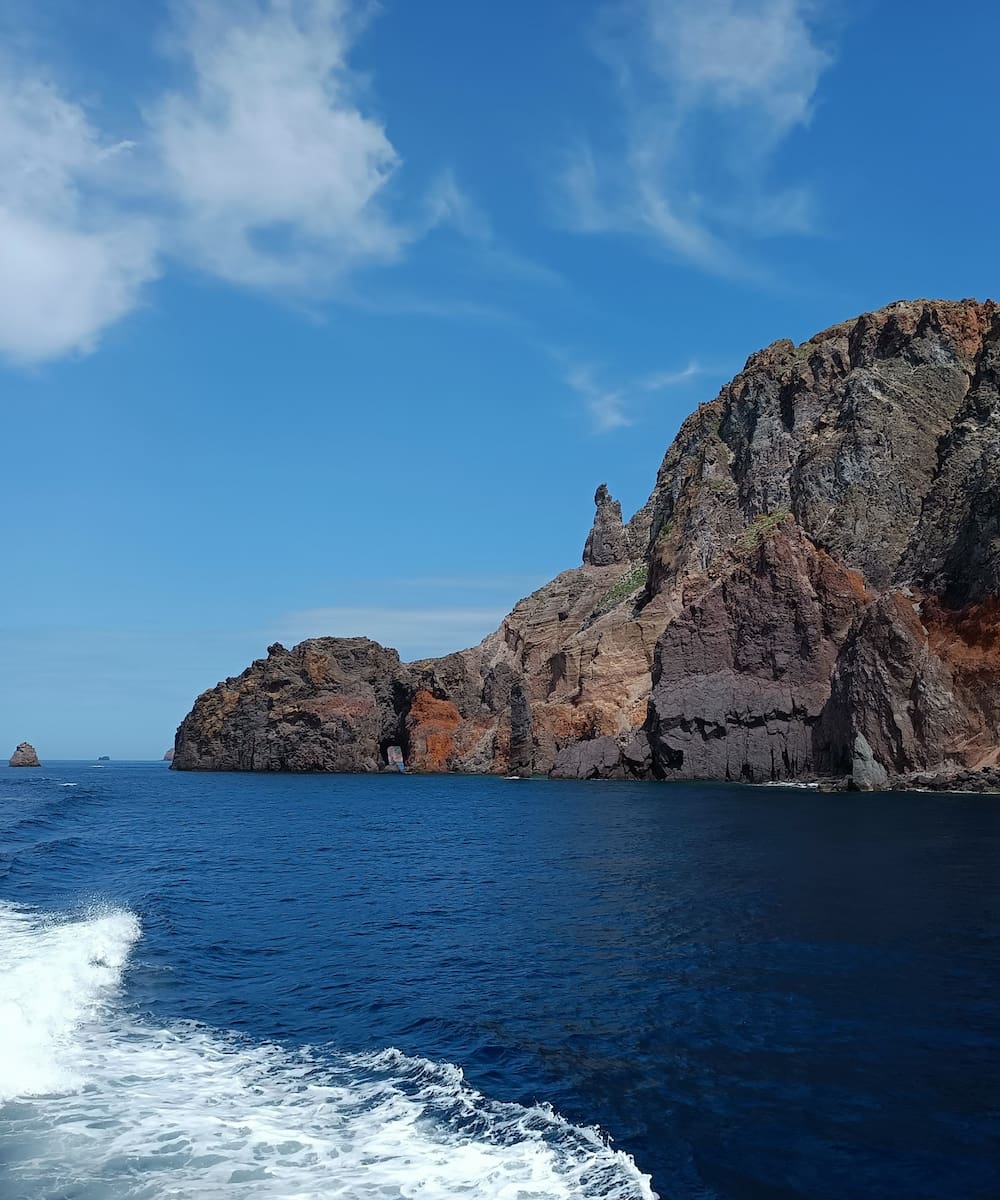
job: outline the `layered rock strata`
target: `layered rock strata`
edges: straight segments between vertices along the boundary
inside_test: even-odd
[[[1000,768],[1000,310],[993,302],[901,302],[824,331],[800,346],[783,340],[750,357],[742,373],[685,421],[663,460],[650,499],[627,524],[605,484],[595,494],[596,515],[579,568],[565,572],[519,604],[479,647],[404,665],[395,653],[363,639],[315,639],[289,650],[276,646],[241,675],[203,694],[178,731],[174,768],[183,769],[292,770],[384,770],[389,745],[399,745],[409,770],[544,773],[566,777],[767,780],[841,776],[866,789],[915,773],[943,779]]]

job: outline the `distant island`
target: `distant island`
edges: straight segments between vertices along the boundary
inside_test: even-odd
[[[982,790],[1000,788],[1000,312],[994,301],[901,301],[825,330],[799,346],[781,340],[751,356],[740,374],[686,420],[662,462],[651,497],[627,524],[604,484],[597,490],[595,519],[579,567],[565,572],[519,604],[479,647],[404,665],[396,652],[365,639],[318,638],[289,650],[277,643],[247,670],[203,693],[177,731],[173,768],[181,770],[370,771],[389,769],[389,747],[401,746],[407,770],[544,774],[569,778],[818,781],[861,788],[932,786]]]
[[[110,761],[110,756],[104,755],[98,757],[97,762],[106,762]]]

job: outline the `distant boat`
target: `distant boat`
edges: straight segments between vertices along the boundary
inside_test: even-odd
[[[394,767],[401,773],[405,773],[405,767],[402,750],[398,745],[390,745],[387,750],[387,760],[389,765]]]
[[[97,762],[110,762],[110,756],[104,755],[98,757]]]

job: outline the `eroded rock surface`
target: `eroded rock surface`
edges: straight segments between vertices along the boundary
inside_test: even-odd
[[[830,328],[799,346],[782,340],[751,356],[743,372],[686,420],[664,458],[648,501],[627,524],[605,485],[597,489],[595,519],[578,568],[565,572],[521,602],[479,647],[406,665],[394,653],[364,639],[317,639],[290,650],[272,646],[267,658],[201,696],[177,733],[175,768],[282,770],[376,770],[385,766],[388,745],[401,746],[408,770],[540,772],[575,778],[716,778],[752,781],[840,776],[866,787],[924,772],[943,778],[965,771],[987,780],[1000,761],[1000,312],[994,302],[902,302]]]
[[[404,676],[397,653],[364,638],[344,639],[323,638],[306,641],[289,651],[277,642],[268,648],[267,658],[255,661],[246,671],[202,694],[177,732],[173,769],[373,772],[385,763],[388,745],[398,742],[410,698],[400,686]]]

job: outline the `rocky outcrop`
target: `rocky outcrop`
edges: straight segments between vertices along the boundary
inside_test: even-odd
[[[290,650],[272,646],[267,658],[201,696],[177,733],[175,768],[282,770],[377,770],[387,765],[387,746],[399,745],[409,770],[539,772],[573,778],[714,778],[753,781],[839,776],[867,790],[919,773],[987,772],[1000,766],[1000,310],[991,302],[902,302],[833,327],[799,346],[783,340],[751,356],[742,372],[683,424],[660,467],[650,498],[628,523],[603,483],[580,567],[564,573],[515,606],[500,628],[475,648],[411,664],[365,639],[317,639]]]
[[[852,766],[849,785],[860,791],[884,790],[889,784],[889,774],[876,757],[872,748],[863,734],[859,733],[854,740]]]
[[[814,731],[831,695],[831,679],[840,649],[870,597],[859,573],[836,564],[825,552],[817,550],[788,517],[769,531],[758,525],[759,543],[668,625],[657,648],[648,722],[655,768],[660,777],[756,781],[798,778],[815,771]]]
[[[173,769],[373,772],[386,762],[386,747],[399,741],[410,697],[400,687],[402,673],[398,655],[369,640],[323,638],[306,641],[289,651],[278,643],[268,647],[267,658],[258,660],[238,677],[229,679],[201,695],[177,732]]]
[[[987,767],[977,771],[960,768],[940,771],[921,772],[895,777],[890,780],[890,787],[899,790],[921,790],[941,792],[1000,793],[1000,769]]]
[[[629,548],[620,503],[611,497],[606,484],[602,483],[598,488],[595,495],[596,513],[592,529],[585,542],[582,559],[584,565],[606,566],[629,561]]]
[[[9,762],[9,767],[39,767],[40,763],[34,747],[29,742],[23,742],[18,744]]]
[[[173,748],[170,748],[164,753],[162,761],[168,762],[172,762],[174,758],[175,752]]]

